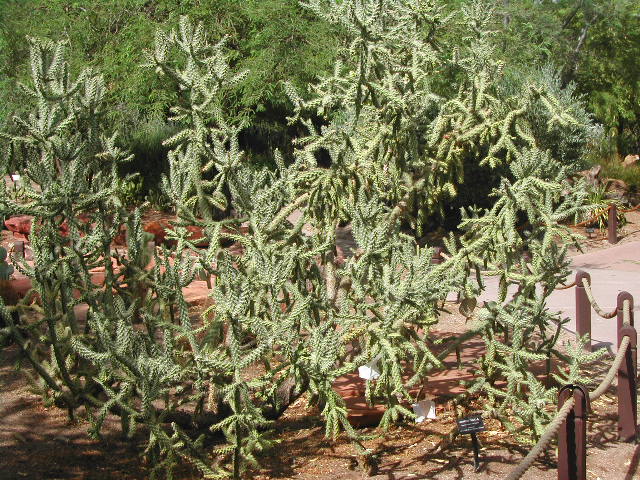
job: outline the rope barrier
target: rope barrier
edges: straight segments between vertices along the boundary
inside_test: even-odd
[[[617,314],[617,309],[615,309],[611,312],[607,313],[602,310],[595,300],[593,293],[589,284],[586,278],[582,278],[582,283],[590,303],[592,307],[602,318],[609,319],[614,318]]]
[[[571,284],[567,285],[562,285],[558,287],[556,287],[556,290],[563,290],[571,288],[577,285],[575,281],[574,280]]]
[[[619,210],[620,213],[628,213],[640,209],[640,204],[636,205],[636,206],[629,209]]]
[[[631,314],[630,301],[626,298],[623,302],[623,325],[631,325]]]
[[[520,463],[504,480],[519,480],[522,476],[531,466],[539,454],[547,447],[551,440],[557,433],[561,425],[565,420],[575,403],[574,397],[570,397],[557,412],[556,415],[536,444]],[[595,390],[589,393],[589,397],[590,401],[594,401],[606,392],[612,383],[623,361],[631,341],[629,336],[625,336],[622,340],[615,358],[607,374]],[[626,299],[623,303],[623,316],[624,325],[630,325],[630,302]]]
[[[522,476],[531,466],[540,453],[546,448],[555,435],[573,407],[575,402],[574,398],[570,397],[558,411],[555,418],[549,425],[534,447],[521,462],[504,480],[519,480]]]
[[[519,480],[522,476],[531,466],[539,455],[548,445],[555,435],[573,407],[575,402],[574,398],[570,396],[556,414],[556,415],[536,444],[520,463],[504,480]],[[590,401],[594,401],[607,391],[613,381],[626,353],[626,351],[630,344],[630,338],[626,335],[622,341],[613,363],[605,378],[595,390],[589,394]]]
[[[606,209],[601,210],[600,212],[588,219],[582,222],[570,226],[576,228],[582,227],[587,225],[596,221],[599,216],[603,214],[608,212],[612,207],[610,204]],[[618,213],[629,213],[640,209],[640,203],[634,207],[628,209],[618,210]]]
[[[594,216],[589,219],[584,221],[577,224],[571,225],[571,227],[576,228],[582,227],[587,225],[596,221],[599,215],[595,216]],[[600,215],[608,211],[608,209],[600,213]]]
[[[619,368],[623,361],[626,351],[630,344],[630,337],[625,336],[621,342],[618,351],[610,369],[606,376],[598,387],[592,392],[590,392],[589,397],[592,402],[596,400],[605,393],[613,381]]]
[[[599,211],[590,218],[582,222],[572,225],[570,226],[574,228],[582,227],[594,222],[603,214],[608,213],[610,209],[611,211],[612,205],[613,204],[609,204],[607,207]]]

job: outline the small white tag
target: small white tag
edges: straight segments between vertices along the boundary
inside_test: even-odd
[[[375,380],[380,377],[380,373],[379,368],[377,364],[379,357],[376,357],[370,361],[370,362],[363,366],[358,367],[359,377],[366,380]]]
[[[17,174],[11,174],[11,177],[14,182],[17,181],[19,181],[21,179],[21,175]]]
[[[415,423],[422,423],[426,419],[436,419],[436,413],[435,404],[432,400],[426,399],[412,405],[413,410],[417,418],[416,417]]]

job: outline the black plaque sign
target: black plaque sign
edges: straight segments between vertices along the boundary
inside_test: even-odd
[[[476,472],[480,470],[479,445],[478,439],[476,434],[485,430],[486,428],[483,419],[481,415],[473,415],[465,418],[457,419],[458,430],[460,434],[471,434],[474,458],[474,468]]]
[[[469,434],[481,432],[486,430],[483,419],[481,415],[475,415],[463,418],[457,420],[458,429],[460,434]]]

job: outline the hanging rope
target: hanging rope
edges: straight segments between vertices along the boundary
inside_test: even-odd
[[[566,285],[562,285],[558,287],[556,287],[556,290],[563,290],[571,288],[575,286],[576,286],[576,281],[574,281],[570,284]]]
[[[589,301],[593,309],[595,310],[597,314],[606,319],[613,318],[617,313],[617,309],[615,309],[611,312],[607,313],[602,310],[595,300],[591,287],[588,282],[586,278],[582,278],[582,283],[586,293]]]
[[[582,227],[587,225],[596,221],[599,216],[603,214],[608,212],[612,207],[610,204],[607,208],[600,211],[590,218],[582,222],[570,226],[576,228]],[[640,203],[634,207],[628,209],[624,209],[618,210],[618,213],[629,213],[640,209]]]
[[[619,210],[620,213],[628,213],[640,209],[640,204],[636,205],[636,206],[629,209]]]
[[[531,466],[539,454],[547,447],[551,440],[557,433],[560,427],[573,407],[575,402],[574,397],[570,397],[557,412],[556,415],[536,444],[523,460],[520,463],[504,480],[518,480]],[[618,370],[624,360],[626,352],[630,344],[630,338],[626,335],[622,340],[615,358],[607,374],[595,390],[589,393],[589,397],[590,401],[594,401],[606,392],[615,378]],[[630,325],[630,304],[629,300],[624,300],[623,305],[623,317],[624,325]]]
[[[539,455],[556,435],[560,427],[573,407],[575,402],[574,398],[570,397],[558,411],[537,443],[527,455],[513,471],[504,480],[518,480],[531,466]],[[613,363],[609,371],[606,376],[597,388],[589,394],[590,401],[594,401],[607,391],[614,379],[623,360],[630,343],[629,337],[625,336],[621,343]]]
[[[557,433],[562,423],[566,418],[573,407],[575,402],[574,398],[570,397],[563,405],[536,444],[523,460],[520,463],[504,480],[518,480],[531,466],[540,453],[545,449],[553,438]]]

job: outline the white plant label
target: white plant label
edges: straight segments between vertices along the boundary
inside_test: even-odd
[[[376,357],[370,361],[370,362],[363,366],[358,367],[358,373],[360,378],[367,380],[375,380],[380,377],[380,372],[377,363],[380,357]]]
[[[426,399],[412,405],[413,410],[417,418],[416,417],[415,423],[422,423],[426,419],[436,419],[436,411],[435,404],[432,400]]]
[[[14,182],[19,181],[21,179],[21,175],[17,174],[12,174],[11,177]]]

